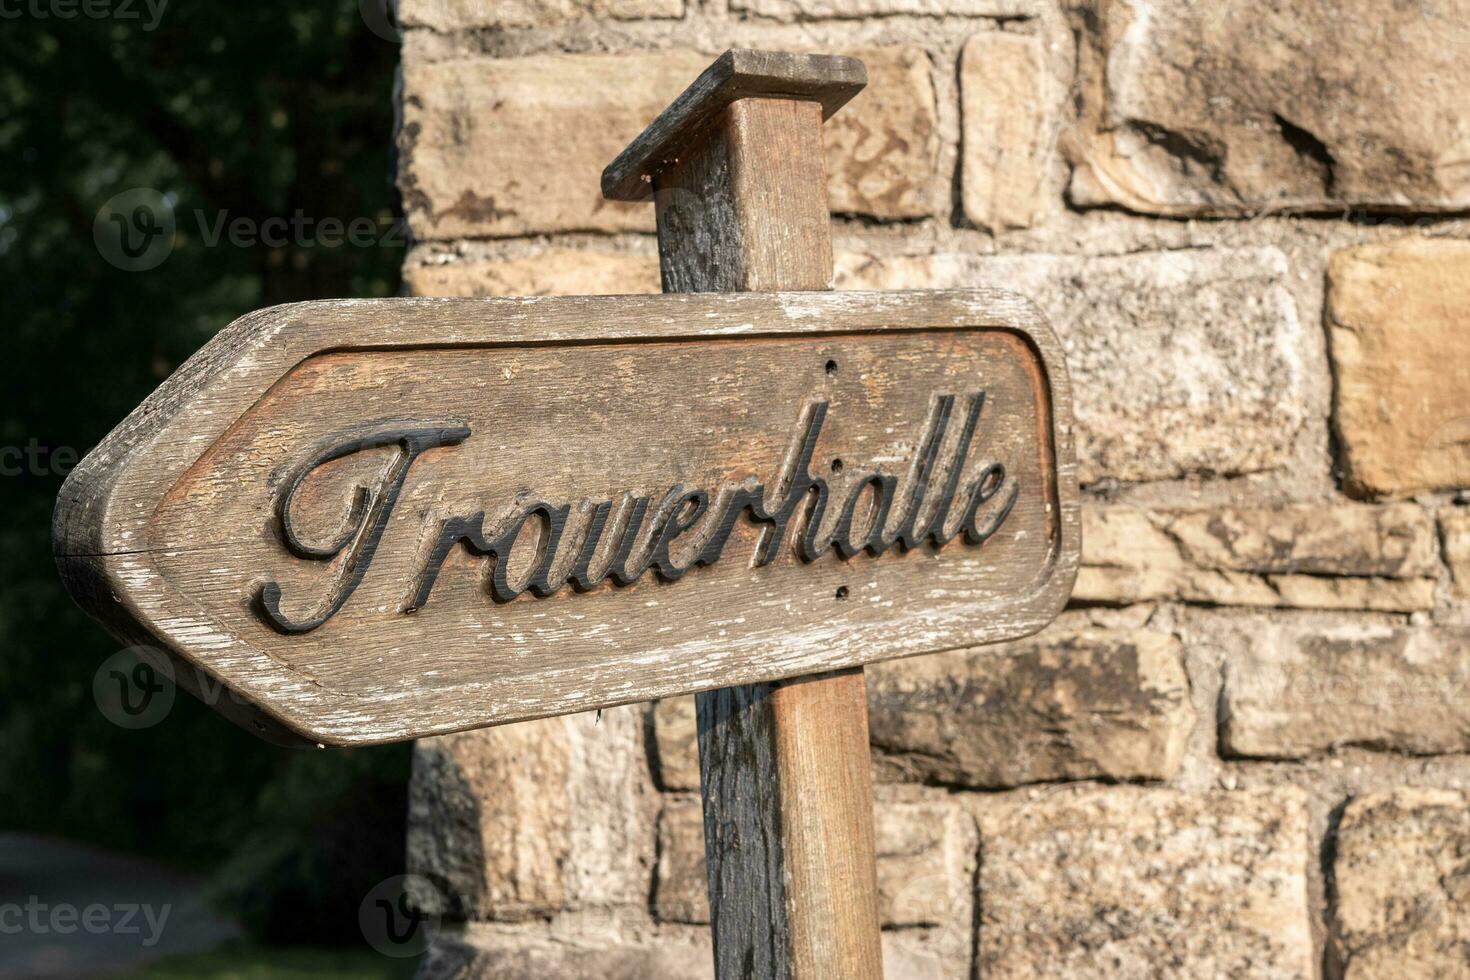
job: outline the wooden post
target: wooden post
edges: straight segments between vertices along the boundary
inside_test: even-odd
[[[696,694],[709,888],[717,978],[868,980],[882,977],[865,679],[861,668],[804,678]],[[654,198],[664,292],[831,290],[832,252],[821,123],[866,84],[865,70],[855,59],[735,50],[724,54],[607,169],[602,182],[606,197],[628,200]]]
[[[833,271],[820,125],[867,82],[854,59],[733,51],[718,59],[603,174],[607,198],[655,201],[667,296],[315,302],[261,310],[223,329],[74,469],[58,497],[52,542],[71,595],[126,643],[155,643],[213,704],[267,737],[309,744],[376,744],[699,692],[698,709],[716,965],[720,978],[871,980],[882,976],[863,664],[1024,638],[1063,610],[1077,572],[1080,530],[1069,382],[1060,343],[1032,303],[997,289],[825,293]]]

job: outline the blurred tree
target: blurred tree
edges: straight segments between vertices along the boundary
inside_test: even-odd
[[[403,245],[393,226],[398,203],[390,181],[396,44],[364,23],[357,0],[258,0],[237,4],[169,4],[156,19],[145,3],[105,5],[111,17],[88,16],[98,5],[12,4],[0,25],[0,316],[11,368],[0,413],[0,445],[29,453],[0,478],[0,828],[69,836],[202,867],[230,866],[228,893],[258,906],[281,897],[274,916],[254,916],[264,932],[351,935],[364,885],[401,870],[407,747],[349,753],[293,753],[258,742],[184,695],[157,727],[129,732],[111,725],[93,705],[92,676],[118,646],[73,606],[60,588],[48,541],[51,510],[72,451],[82,455],[180,363],[230,320],[264,304],[329,297],[394,295]],[[171,207],[176,228],[165,262],[149,272],[123,272],[93,240],[98,211],[119,192],[148,188]],[[235,244],[214,234],[242,218],[258,229],[267,219],[295,217],[297,227],[280,246]],[[372,221],[371,244],[336,244],[317,234],[326,219]],[[324,894],[339,897],[326,911],[318,904]]]

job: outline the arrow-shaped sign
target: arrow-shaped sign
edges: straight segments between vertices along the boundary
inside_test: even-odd
[[[81,604],[127,642],[153,645],[187,688],[226,687],[218,706],[272,739],[340,744],[390,741],[792,676],[1019,637],[1044,625],[1063,607],[1075,574],[1078,527],[1068,384],[1058,344],[1030,303],[1006,293],[974,292],[746,294],[491,300],[396,300],[311,303],[266,310],[230,325],[126,420],[71,474],[57,505],[54,548],[68,586]]]

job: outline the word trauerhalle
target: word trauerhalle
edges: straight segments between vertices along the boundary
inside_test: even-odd
[[[63,488],[54,525],[58,562],[76,599],[127,643],[151,645],[157,658],[195,666],[236,694],[216,706],[264,736],[284,742],[375,743],[570,712],[1016,638],[1043,627],[1065,603],[1076,570],[1078,529],[1069,391],[1057,342],[1030,303],[1005,293],[979,290],[917,293],[823,293],[315,303],[264,310],[225,329],[85,459]]]
[[[763,529],[750,564],[759,568],[777,559],[792,523],[791,549],[802,562],[814,562],[832,550],[845,561],[863,552],[878,557],[896,546],[906,552],[927,543],[939,551],[961,534],[971,547],[985,543],[1002,526],[1021,490],[999,462],[984,463],[955,507],[985,395],[971,395],[958,442],[941,469],[940,458],[956,396],[937,396],[903,486],[896,476],[873,469],[852,480],[842,503],[827,480],[810,472],[829,402],[819,400],[808,405],[774,492],[780,503],[768,504],[766,486],[760,483],[725,484],[711,503],[710,491],[674,484],[649,513],[651,498],[625,492],[615,512],[611,500],[582,500],[569,532],[572,506],[541,501],[514,505],[487,536],[485,512],[439,519],[432,545],[400,610],[409,614],[423,607],[451,550],[457,546],[492,561],[483,577],[493,601],[505,603],[527,594],[546,599],[568,585],[581,594],[591,592],[607,580],[622,588],[636,583],[650,567],[662,582],[677,582],[687,571],[719,562],[738,521],[745,518]],[[294,555],[317,560],[341,558],[330,596],[317,613],[297,622],[280,612],[281,590],[276,582],[264,584],[256,595],[264,619],[285,634],[314,631],[340,610],[366,574],[415,460],[428,450],[461,443],[471,436],[470,428],[457,424],[417,425],[394,421],[374,424],[336,438],[297,469],[278,498],[277,514],[283,539]],[[304,481],[326,464],[366,450],[392,445],[398,452],[374,488],[357,487],[349,526],[328,546],[301,541],[292,518],[292,501]],[[518,579],[510,572],[517,548],[533,554],[529,571]],[[1001,495],[999,506],[984,507]]]

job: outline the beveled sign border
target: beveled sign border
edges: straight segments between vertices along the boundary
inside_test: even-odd
[[[163,577],[148,550],[148,524],[159,502],[197,460],[278,381],[310,357],[332,352],[440,348],[555,347],[619,341],[681,341],[959,329],[1000,330],[1022,337],[1039,357],[1052,426],[1049,494],[1056,503],[1056,531],[1046,575],[1002,609],[987,609],[988,622],[967,629],[963,642],[920,649],[899,642],[904,613],[895,610],[895,646],[841,651],[812,649],[809,656],[783,658],[779,668],[757,663],[731,667],[721,684],[753,683],[1024,636],[1041,628],[1063,608],[1071,592],[1078,562],[1079,526],[1070,386],[1060,346],[1036,306],[1013,293],[990,289],[930,291],[690,294],[652,296],[324,301],[269,308],[236,321],[208,343],[123,422],[75,469],[59,494],[52,543],[63,577],[75,598],[125,643],[158,646],[181,685],[200,695],[220,684],[231,694],[211,696],[216,708],[265,737],[286,743],[373,744],[691,692],[671,670],[666,681],[602,700],[596,695],[519,710],[515,717],[462,705],[453,713],[416,708],[400,694],[381,699],[328,690],[240,639]]]

